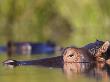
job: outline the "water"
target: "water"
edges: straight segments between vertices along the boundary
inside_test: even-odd
[[[37,66],[20,66],[13,68],[9,68],[5,66],[3,66],[2,62],[7,59],[7,56],[5,55],[0,55],[0,78],[1,82],[89,82],[87,81],[92,82],[109,82],[109,77],[105,69],[102,70],[91,67],[88,65],[86,66],[88,70],[85,71],[85,70],[84,66],[82,66],[80,71],[77,70],[79,69],[76,69],[78,65],[74,64],[66,64],[64,65],[64,69],[62,68],[52,68]],[[27,55],[21,55],[23,56],[17,55],[19,56],[15,56],[12,58],[19,60],[27,60],[43,58],[48,57],[47,55],[38,56],[34,55],[33,56]]]

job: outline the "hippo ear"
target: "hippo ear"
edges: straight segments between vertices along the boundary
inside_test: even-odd
[[[106,52],[110,44],[109,41],[106,41],[98,50],[95,56],[98,57],[99,57],[104,53]]]

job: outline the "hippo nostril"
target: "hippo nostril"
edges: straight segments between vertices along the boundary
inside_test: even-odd
[[[75,54],[71,54],[70,56],[69,54],[69,57],[73,57],[74,55]]]

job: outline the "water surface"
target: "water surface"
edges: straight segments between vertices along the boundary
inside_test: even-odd
[[[65,63],[64,68],[55,68],[49,67],[33,66],[20,66],[13,68],[9,68],[5,66],[3,66],[2,62],[7,59],[7,56],[5,55],[0,55],[0,78],[1,82],[89,82],[87,81],[92,82],[108,82],[109,80],[109,74],[107,70],[105,68],[101,69],[94,68],[94,66],[86,65],[86,68],[84,68],[85,65],[80,68],[82,69],[78,69],[81,67],[78,68],[77,66],[79,65],[73,64],[66,64]],[[32,55],[16,55],[18,56],[14,56],[13,59],[22,60],[27,60],[43,58],[48,57],[47,55],[38,56],[36,55],[30,56]]]

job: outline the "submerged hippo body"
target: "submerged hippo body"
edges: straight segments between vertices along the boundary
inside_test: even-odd
[[[103,53],[106,53],[107,50],[109,45],[109,43],[107,40],[106,42],[100,41],[97,40],[96,42],[92,43],[89,44],[81,48],[70,47],[65,49],[62,56],[54,57],[50,58],[46,58],[37,60],[24,61],[8,60],[7,60],[3,63],[6,65],[12,65],[16,66],[23,65],[40,65],[50,67],[63,67],[64,63],[74,63],[72,62],[76,63],[74,62],[81,63],[90,63],[96,61],[96,54],[99,55]]]
[[[96,40],[96,42],[95,43],[91,43],[81,48],[84,48],[88,50],[89,52],[90,53],[91,53],[94,57],[100,47],[106,42],[102,41]],[[107,50],[107,51],[103,53],[107,54],[103,56],[106,60],[107,59],[110,57],[110,45],[109,47],[108,45]]]
[[[96,40],[96,42],[88,44],[81,48],[87,49],[85,50],[88,50],[89,53],[94,56],[97,52],[97,50],[105,43],[102,41]]]

